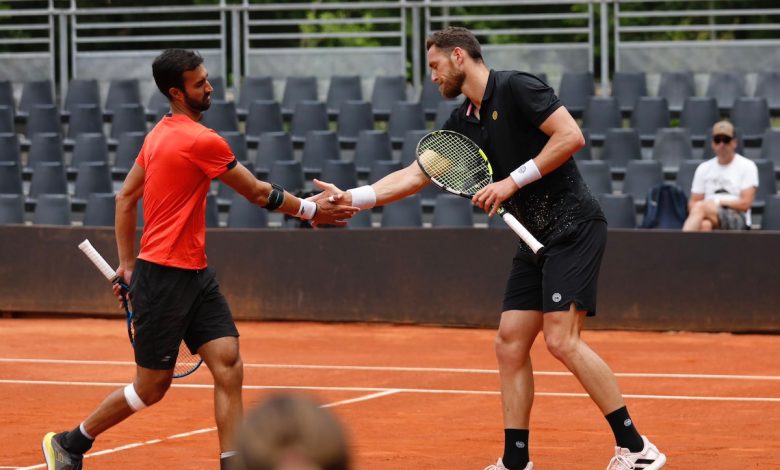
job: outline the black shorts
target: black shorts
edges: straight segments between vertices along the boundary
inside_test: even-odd
[[[142,367],[161,370],[173,368],[182,339],[193,354],[206,342],[219,338],[238,335],[228,304],[220,292],[213,269],[191,270],[164,266],[138,259],[131,279],[130,292],[132,302],[135,337],[134,349],[136,363]]]
[[[539,256],[534,255],[521,247],[514,258],[503,301],[503,311],[514,310],[534,310],[546,312],[569,310],[571,304],[575,303],[577,310],[586,310],[588,317],[596,314],[597,284],[601,261],[606,243],[607,225],[603,220],[589,220],[579,224],[572,233],[544,248]]]

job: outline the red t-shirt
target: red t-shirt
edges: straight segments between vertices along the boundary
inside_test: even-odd
[[[181,114],[173,114],[162,119],[147,136],[135,162],[145,170],[143,198],[144,228],[138,258],[161,265],[187,269],[204,269],[207,265],[205,250],[205,215],[206,197],[212,179],[220,175],[235,165],[235,157],[226,141],[215,132]]]

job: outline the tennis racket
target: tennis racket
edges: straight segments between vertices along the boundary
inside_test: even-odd
[[[127,295],[129,288],[124,282],[90,243],[86,238],[78,246],[100,271],[111,283],[119,285],[121,289],[122,303],[126,314],[127,330],[130,342],[134,345],[134,337],[133,314],[131,303]],[[182,341],[180,347],[176,363],[174,367],[173,374],[173,378],[180,378],[189,375],[197,370],[204,360],[197,354],[192,354],[186,344]]]
[[[470,199],[480,190],[492,182],[493,170],[484,152],[469,138],[456,132],[447,130],[439,130],[426,134],[417,145],[416,154],[417,161],[425,175],[435,184],[448,192]],[[529,247],[534,253],[538,252],[543,246],[516,218],[502,207],[495,212],[500,215],[504,221]]]

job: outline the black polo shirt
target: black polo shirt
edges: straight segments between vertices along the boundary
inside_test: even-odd
[[[493,168],[495,181],[502,180],[523,163],[538,155],[550,138],[538,128],[561,104],[551,87],[536,76],[524,72],[491,70],[481,106],[479,120],[475,115],[474,108],[468,99],[454,111],[443,127],[466,135],[484,150]],[[504,205],[521,223],[545,245],[549,245],[556,239],[569,233],[582,221],[593,219],[605,220],[599,205],[585,184],[572,157],[557,169],[516,192]]]

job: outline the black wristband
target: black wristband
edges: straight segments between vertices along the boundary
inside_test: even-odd
[[[268,201],[265,207],[266,210],[270,211],[274,211],[282,205],[284,201],[284,189],[280,186],[274,183],[271,183],[272,189],[268,197]]]

